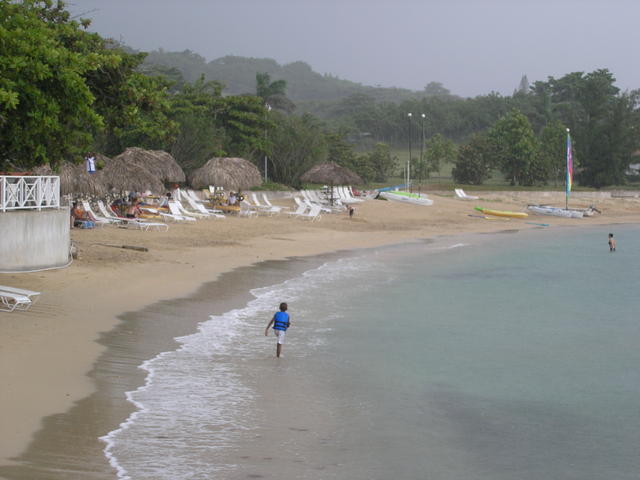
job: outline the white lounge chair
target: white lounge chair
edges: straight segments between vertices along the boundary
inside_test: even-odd
[[[350,189],[346,186],[341,186],[343,187],[339,187],[342,193],[342,199],[343,203],[359,203],[363,202],[363,200],[358,198],[355,198],[351,193]]]
[[[298,206],[296,210],[291,212],[287,212],[288,215],[295,216],[299,216],[303,215],[305,211],[309,208],[306,204],[300,201],[298,197],[294,197]]]
[[[0,286],[0,311],[12,312],[15,310],[28,310],[37,300],[39,298],[40,292],[33,291],[6,286]]]
[[[90,219],[97,225],[104,226],[104,225],[120,223],[118,221],[110,219],[97,215],[92,209],[88,201],[81,201],[84,210],[88,214]]]
[[[247,198],[246,197],[241,201],[239,203],[240,206],[247,210],[252,211],[257,215],[258,214],[260,209],[255,205],[249,202]]]
[[[321,208],[320,206],[316,204],[317,205],[313,205],[308,213],[304,213],[298,217],[305,220],[316,221],[316,220],[320,220],[321,216]]]
[[[280,213],[280,209],[270,206],[260,204],[260,202],[255,192],[252,192],[251,195],[252,200],[254,205],[259,209],[259,211],[270,216],[276,215]]]
[[[40,292],[33,291],[29,290],[16,288],[3,285],[0,285],[0,291],[10,293],[27,297],[30,300],[31,304],[35,304],[40,297]]]
[[[31,305],[32,303],[27,296],[6,292],[0,291],[0,311],[12,312],[15,310],[27,310]]]
[[[266,193],[263,192],[262,195],[263,200],[265,204],[269,207],[273,209],[277,209],[279,213],[280,212],[285,209],[288,209],[288,207],[278,206],[271,204],[266,194]]]
[[[170,214],[173,219],[177,221],[196,222],[196,218],[188,215],[184,215],[180,209],[181,205],[178,201],[168,201],[168,207],[170,211]]]
[[[480,197],[475,196],[467,195],[464,191],[463,189],[454,189],[455,194],[458,198],[466,200],[476,200]]]
[[[152,230],[163,231],[167,231],[169,227],[168,224],[156,222],[149,222],[139,219],[135,219],[120,217],[118,216],[108,208],[104,204],[100,199],[97,203],[98,208],[105,218],[111,219],[115,222],[117,222],[126,227],[131,227],[146,231]]]
[[[209,218],[227,218],[221,212],[223,211],[219,210],[207,209],[203,204],[198,202],[189,196],[186,196],[186,201],[194,211],[198,213],[206,216]]]
[[[242,216],[250,218],[257,218],[258,216],[258,210],[252,205],[245,200],[239,202],[240,209],[239,214],[239,216]]]

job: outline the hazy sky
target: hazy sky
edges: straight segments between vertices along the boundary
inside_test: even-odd
[[[93,20],[92,30],[123,41],[135,48],[148,51],[160,48],[170,51],[192,50],[210,60],[227,55],[273,58],[281,64],[299,60],[309,63],[315,71],[366,84],[421,89],[430,81],[439,81],[456,95],[473,96],[494,91],[510,95],[525,73],[531,82],[572,72],[609,68],[623,90],[640,88],[640,63],[637,56],[640,43],[640,0],[247,0],[69,0],[69,9]]]

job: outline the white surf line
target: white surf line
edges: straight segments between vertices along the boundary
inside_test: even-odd
[[[126,470],[118,461],[115,455],[111,451],[115,444],[115,437],[121,432],[129,428],[138,416],[148,411],[144,404],[135,400],[132,395],[136,392],[148,389],[151,386],[155,370],[148,365],[155,360],[173,352],[163,352],[148,360],[138,367],[149,372],[145,379],[145,384],[135,390],[126,392],[126,399],[135,406],[137,410],[132,413],[124,422],[120,424],[118,428],[99,438],[99,439],[107,444],[103,452],[112,467],[116,470],[118,478],[122,480],[131,480],[131,478]]]

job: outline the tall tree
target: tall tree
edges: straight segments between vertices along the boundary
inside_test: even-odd
[[[491,143],[485,135],[474,135],[469,142],[459,148],[455,165],[452,171],[452,176],[457,183],[479,185],[491,177],[491,171],[494,165],[492,158],[493,153]]]
[[[556,185],[563,182],[566,174],[566,140],[567,134],[565,125],[558,120],[546,124],[540,135],[539,163],[547,172],[547,178],[553,181]],[[577,167],[577,159],[574,158],[574,166]]]
[[[448,163],[452,163],[455,161],[457,153],[455,144],[450,140],[438,133],[432,137],[426,142],[424,158],[426,165],[426,178],[430,177],[431,173],[439,172],[443,164]]]
[[[533,167],[536,160],[538,144],[529,120],[519,111],[513,110],[493,125],[488,134],[489,139],[495,153],[495,159],[506,178],[513,185],[532,185],[540,180],[537,176],[537,169]]]
[[[326,158],[326,145],[320,123],[313,116],[306,114],[301,116],[291,115],[285,115],[279,112],[272,112],[274,126],[269,131],[269,138],[272,146],[271,155],[272,166],[271,171],[271,177],[273,181],[289,185],[300,186],[299,177],[315,164]]]
[[[269,150],[264,133],[271,125],[267,117],[267,111],[261,99],[255,96],[245,95],[241,96],[222,97],[218,116],[221,126],[225,129],[228,140],[225,149],[229,155],[252,157]]]
[[[85,25],[71,20],[63,4],[33,0],[18,2],[0,1],[0,43],[2,50],[0,57],[0,161],[5,167],[27,168],[46,163],[54,165],[63,159],[79,155],[90,146],[93,132],[102,127],[102,119],[92,108],[94,97],[83,76],[115,60],[107,53],[96,51],[93,46],[97,36],[84,31]]]
[[[285,80],[276,80],[272,82],[269,73],[256,73],[256,95],[262,99],[264,103],[268,103],[271,107],[285,111],[290,112],[294,110],[295,106],[286,96],[286,90],[287,84]]]
[[[581,171],[577,176],[580,183],[590,186],[601,187],[608,185],[623,183],[625,179],[624,173],[630,162],[633,153],[640,143],[640,131],[638,131],[638,92],[620,92],[616,86],[614,75],[605,68],[590,73],[574,72],[557,79],[550,77],[547,82],[535,82],[533,91],[538,100],[537,105],[545,109],[545,117],[551,115],[570,127],[577,157],[580,161]]]
[[[219,118],[223,105],[221,93],[223,86],[216,82],[207,82],[202,75],[194,84],[183,84],[180,92],[172,96],[171,100],[172,106],[171,111],[172,119],[179,124],[179,134],[171,147],[171,153],[181,166],[187,170],[192,170],[201,166],[210,158],[214,156],[226,156],[225,147],[229,140]]]

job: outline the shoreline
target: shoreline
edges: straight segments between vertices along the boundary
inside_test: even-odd
[[[201,221],[198,226],[172,225],[181,242],[168,242],[160,235],[111,229],[74,232],[74,241],[80,245],[81,259],[65,270],[26,274],[0,274],[0,283],[43,291],[42,299],[30,311],[2,315],[1,379],[6,386],[1,405],[4,412],[11,412],[11,419],[4,417],[2,429],[7,433],[0,445],[1,464],[8,464],[28,446],[34,432],[39,430],[43,418],[69,409],[74,403],[91,395],[95,390],[94,381],[87,375],[106,347],[98,343],[101,334],[127,322],[121,317],[162,301],[192,296],[205,284],[219,281],[223,274],[270,260],[286,260],[357,249],[386,246],[413,240],[468,233],[494,233],[507,229],[523,230],[540,227],[522,222],[484,221],[467,217],[470,204],[439,196],[435,201],[446,205],[423,208],[373,201],[361,205],[353,222],[343,215],[326,216],[318,223],[312,225],[292,219],[279,218],[241,219],[230,218],[222,221]],[[580,226],[640,223],[639,202],[631,205],[631,209],[580,221],[547,217],[531,217],[556,226],[571,225]],[[157,242],[157,246],[148,255],[94,246],[95,242],[105,237],[143,243]],[[508,207],[509,202],[502,200],[494,203],[498,209]],[[216,231],[222,231],[228,235],[219,239]]]

